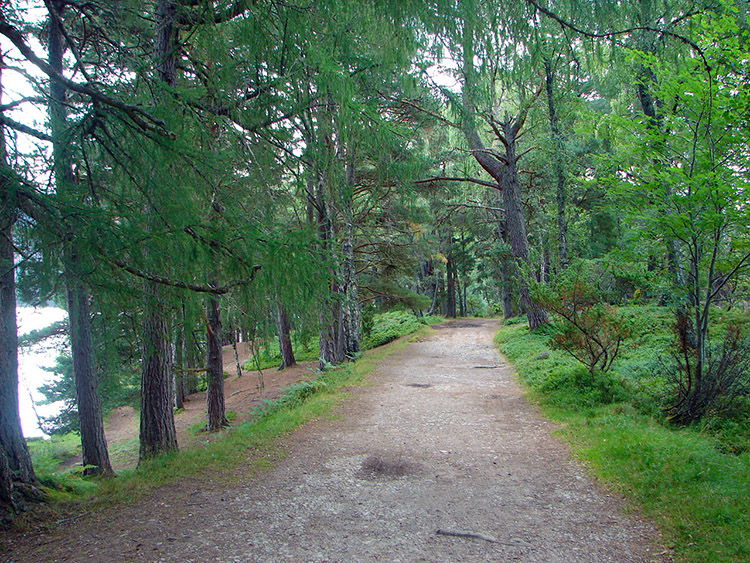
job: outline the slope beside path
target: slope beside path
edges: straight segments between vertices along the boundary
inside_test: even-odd
[[[113,508],[17,546],[9,561],[57,561],[282,562],[399,562],[516,561],[539,562],[634,562],[663,561],[656,533],[648,523],[623,513],[622,503],[593,484],[560,441],[551,435],[552,428],[523,398],[512,369],[494,349],[492,338],[498,322],[483,320],[450,321],[381,363],[369,386],[357,388],[333,419],[305,425],[285,441],[286,455],[271,470],[247,482],[227,485],[193,482],[168,486],[138,505]]]

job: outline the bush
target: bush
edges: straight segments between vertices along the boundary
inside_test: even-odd
[[[533,294],[534,301],[541,307],[559,316],[562,320],[550,342],[553,347],[564,350],[588,368],[589,373],[593,374],[595,370],[605,372],[609,370],[618,354],[622,341],[629,336],[629,330],[616,312],[615,308],[603,302],[602,292],[598,286],[599,273],[583,262],[578,262],[560,275],[551,284],[535,286]]]
[[[441,321],[439,317],[416,317],[413,313],[400,310],[395,310],[387,312],[373,315],[371,324],[365,325],[366,330],[363,341],[363,349],[369,349],[383,345],[396,339],[409,334],[428,324]]]
[[[692,330],[683,315],[678,321],[676,332],[678,336],[678,343],[669,360],[664,362],[664,368],[669,386],[672,392],[672,399],[665,409],[670,420],[679,425],[686,425],[711,415],[718,416],[737,413],[745,406],[750,394],[750,339],[742,336],[738,328],[730,326],[727,331],[723,340],[719,345],[710,344],[706,347],[707,353],[704,363],[698,362],[697,353],[691,338]]]

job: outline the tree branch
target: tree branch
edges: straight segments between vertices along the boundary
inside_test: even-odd
[[[432,182],[446,181],[469,182],[502,191],[503,187],[498,184],[470,177],[454,177],[438,176],[431,178],[423,179],[419,180],[415,180],[415,184],[434,183]]]

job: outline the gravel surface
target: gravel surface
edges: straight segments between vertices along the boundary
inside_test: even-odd
[[[523,398],[512,368],[494,349],[492,341],[497,321],[473,320],[446,323],[381,364],[368,386],[357,388],[333,419],[305,425],[286,440],[286,455],[270,471],[243,484],[185,483],[161,490],[139,505],[120,507],[83,518],[48,535],[27,538],[15,545],[8,561],[299,562],[459,562],[463,561],[590,562],[630,562],[667,561],[654,528],[638,517],[624,514],[621,500],[602,491],[570,457],[567,447],[550,433],[555,427],[541,418]]]

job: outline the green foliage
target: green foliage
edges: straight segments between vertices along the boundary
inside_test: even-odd
[[[69,459],[80,453],[81,448],[80,439],[80,435],[76,432],[71,432],[62,434],[54,435],[47,439],[38,438],[27,440],[27,444],[29,449],[36,472],[41,475],[45,475],[52,474],[56,472],[60,463]]]
[[[628,336],[629,331],[617,314],[614,308],[603,301],[602,293],[599,288],[601,273],[584,261],[576,261],[549,284],[536,284],[533,288],[533,298],[539,306],[559,316],[560,321],[550,342],[557,348],[564,350],[587,367],[591,375],[596,371],[607,372],[617,356],[622,340]]]
[[[281,364],[281,356],[277,339],[272,337],[260,345],[256,354],[255,354],[244,363],[243,369],[248,370],[267,369],[277,367]],[[293,331],[291,336],[293,349],[296,361],[301,362],[308,362],[318,360],[319,353],[317,336],[302,334]]]
[[[387,343],[409,334],[427,325],[441,321],[440,317],[417,317],[412,312],[395,310],[373,315],[371,323],[366,324],[363,345],[364,349],[370,349]]]
[[[615,489],[637,502],[647,515],[658,522],[680,561],[703,562],[709,553],[711,560],[724,563],[745,561],[750,553],[750,493],[746,485],[750,472],[750,455],[747,447],[750,428],[750,409],[729,417],[712,417],[702,426],[675,429],[666,424],[662,409],[669,397],[667,376],[660,372],[660,359],[672,345],[672,312],[667,308],[630,306],[621,308],[621,320],[632,329],[632,335],[623,342],[621,355],[610,371],[593,378],[567,354],[548,348],[546,335],[531,333],[521,324],[504,325],[496,337],[501,350],[516,366],[522,380],[552,419],[563,423],[563,434],[572,444],[577,455],[586,460],[599,477]],[[716,322],[727,322],[722,313],[716,311]]]
[[[79,426],[72,358],[68,352],[58,356],[54,367],[47,369],[55,374],[55,379],[38,387],[45,398],[42,404],[61,403],[61,408],[58,414],[42,419],[42,429],[49,435],[63,435],[78,431]],[[130,366],[114,366],[99,382],[99,394],[104,418],[112,409],[125,405],[137,405],[139,397],[140,377]]]

